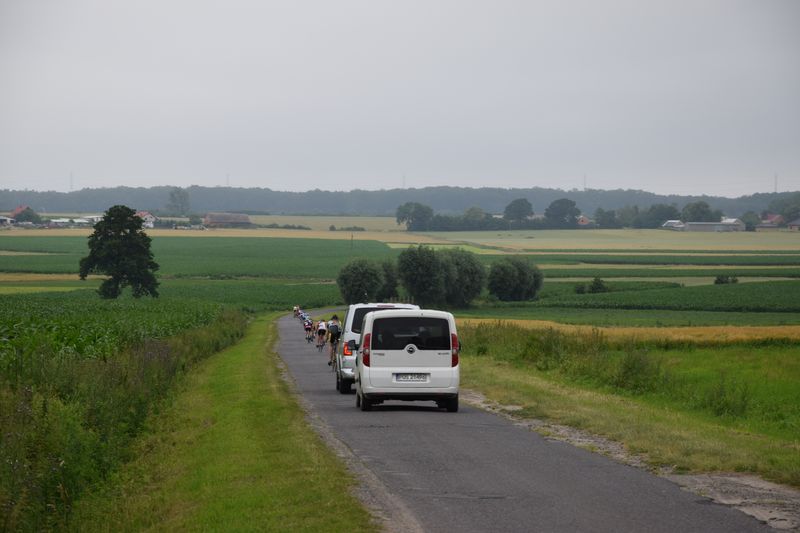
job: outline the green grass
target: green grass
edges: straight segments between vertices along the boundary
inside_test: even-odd
[[[621,441],[634,450],[645,452],[655,464],[666,464],[693,471],[727,470],[757,473],[774,480],[800,486],[800,455],[797,447],[800,434],[800,349],[791,343],[759,349],[746,344],[702,348],[658,349],[641,345],[619,348],[595,335],[567,334],[549,330],[535,331],[504,324],[499,329],[468,326],[459,329],[464,341],[463,385],[477,388],[499,401],[524,406],[526,414],[585,428]]]
[[[71,523],[72,529],[80,531],[200,530],[253,531],[375,531],[368,514],[352,495],[354,481],[334,455],[306,424],[303,412],[289,392],[277,366],[277,357],[271,349],[276,337],[273,316],[263,316],[253,323],[243,341],[205,361],[189,375],[172,405],[154,419],[149,432],[136,444],[134,460],[113,477],[110,483],[79,503]]]
[[[244,237],[229,238],[209,237],[153,237],[152,248],[155,260],[160,265],[159,276],[238,277],[244,276],[301,279],[334,279],[343,265],[354,258],[363,257],[381,259],[395,256],[398,252],[377,241],[337,241],[321,239],[303,239]],[[24,256],[0,255],[0,272],[26,272],[77,273],[79,260],[88,253],[87,240],[82,237],[0,237],[0,250],[19,251],[58,252],[53,255],[38,255]]]

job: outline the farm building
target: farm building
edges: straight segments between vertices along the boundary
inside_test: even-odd
[[[0,216],[0,226],[9,226],[13,224],[14,224],[14,219],[9,217],[4,216]]]
[[[252,225],[248,215],[237,213],[208,213],[204,218],[204,225],[207,227],[248,227]]]
[[[159,219],[147,211],[137,211],[136,216],[140,217],[143,221],[143,227],[151,229],[154,228],[154,224]]]
[[[800,218],[797,219],[792,221],[787,224],[787,228],[791,231],[800,231]]]
[[[668,229],[676,231],[680,231],[684,230],[684,223],[679,220],[666,220],[660,227],[664,229]]]
[[[10,213],[9,217],[15,220],[17,216],[24,211],[31,208],[27,205],[20,205]]]
[[[719,222],[686,222],[684,225],[684,231],[695,231],[718,232],[741,231],[745,231],[746,226],[740,219],[732,218],[724,218]]]

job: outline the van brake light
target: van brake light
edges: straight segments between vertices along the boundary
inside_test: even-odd
[[[451,333],[451,345],[452,349],[451,356],[451,367],[456,367],[459,363],[459,341],[456,333]]]
[[[350,356],[352,355],[352,351],[349,344],[345,343],[344,345],[343,343],[343,355],[346,356]]]
[[[364,340],[362,350],[362,359],[363,365],[369,367],[370,365],[370,359],[371,335],[372,334],[368,333],[364,336]]]

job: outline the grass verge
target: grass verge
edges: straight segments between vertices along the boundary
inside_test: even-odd
[[[71,524],[72,529],[84,531],[188,530],[376,531],[367,512],[350,492],[354,482],[346,470],[306,424],[304,414],[281,379],[272,345],[277,336],[273,315],[263,315],[251,324],[243,341],[203,361],[187,377],[173,403],[150,421],[147,433],[136,442],[133,461],[124,466],[107,484],[77,504]]]

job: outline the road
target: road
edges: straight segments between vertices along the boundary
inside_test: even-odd
[[[305,401],[330,430],[380,482],[391,497],[399,500],[426,532],[514,532],[531,531],[554,532],[731,532],[772,531],[769,527],[736,510],[688,492],[665,479],[562,442],[548,440],[501,417],[463,404],[458,414],[436,409],[432,402],[387,402],[366,413],[355,408],[355,396],[337,393],[325,356],[304,340],[300,322],[290,317],[279,319],[279,352]]]

